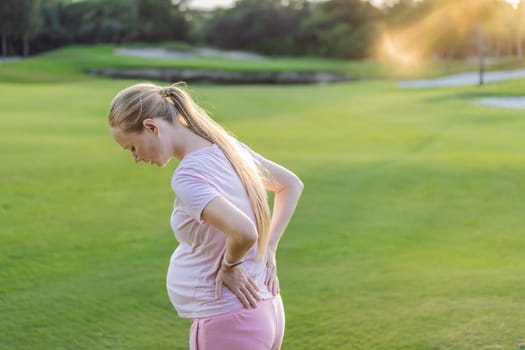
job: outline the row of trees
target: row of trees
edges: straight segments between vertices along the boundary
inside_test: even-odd
[[[184,9],[185,1],[174,2],[170,0],[87,0],[83,1],[63,0],[0,0],[0,33],[2,37],[2,51],[3,55],[22,53],[27,56],[30,47],[34,53],[70,44],[120,43],[133,40],[152,41],[183,40],[188,39],[189,25]]]
[[[452,58],[483,54],[493,56],[509,56],[515,54],[522,58],[522,51],[525,20],[525,6],[523,2],[514,9],[508,2],[501,0],[436,0],[428,1],[415,6],[425,7],[423,16],[412,18],[401,25],[392,26],[387,33],[391,44],[399,51],[425,56],[437,56],[448,59]],[[410,7],[410,1],[404,0],[405,8]]]
[[[222,48],[248,50],[270,55],[308,55],[341,58],[363,58],[376,54],[379,47],[383,52],[417,50],[424,56],[463,57],[475,53],[481,40],[486,53],[503,55],[521,52],[522,39],[521,35],[524,18],[523,3],[517,10],[504,0],[390,0],[383,8],[377,8],[365,0],[238,0],[232,8],[209,11],[200,11],[190,8],[187,0],[0,0],[0,30],[3,55],[38,52],[69,44],[122,43],[133,41],[182,41],[196,45],[210,45]],[[389,33],[390,43],[385,51],[384,34]],[[391,33],[398,33],[394,44]]]

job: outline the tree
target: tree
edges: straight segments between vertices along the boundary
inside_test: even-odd
[[[502,43],[506,37],[510,37],[515,31],[513,27],[513,14],[511,6],[507,3],[500,0],[423,0],[418,11],[424,11],[419,19],[407,27],[399,30],[394,34],[397,46],[390,51],[397,52],[418,52],[423,57],[429,58],[434,57],[445,58],[449,61],[452,57],[459,58],[464,58],[474,53],[478,58],[480,84],[483,84],[485,57],[488,53],[497,54],[501,51]]]
[[[383,23],[390,28],[397,27],[404,27],[421,19],[421,14],[425,12],[426,8],[430,5],[428,1],[408,0],[400,0],[394,1],[387,2],[383,9],[381,10]]]
[[[17,0],[4,0],[0,2],[0,18],[3,18],[0,22],[0,32],[2,44],[2,54],[4,57],[8,55],[8,50],[7,43],[10,36],[14,34],[15,28],[15,9]]]
[[[520,2],[515,12],[514,21],[517,30],[516,31],[517,35],[516,36],[517,56],[521,59],[523,58],[523,37],[524,33],[525,9],[525,1],[520,1]]]
[[[187,1],[180,0],[174,2],[170,0],[138,0],[138,11],[140,26],[140,39],[150,41],[185,40],[189,34],[189,26],[184,14],[184,9]]]
[[[239,0],[233,8],[216,11],[205,29],[205,38],[207,42],[213,45],[225,48],[250,50],[266,54],[283,54],[292,53],[297,49],[296,40],[299,26],[302,19],[307,10],[305,1],[293,0],[286,1],[280,0]]]
[[[40,13],[42,18],[42,25],[40,29],[33,39],[32,44],[33,52],[38,52],[47,50],[62,46],[72,42],[72,32],[66,28],[62,22],[65,10],[67,5],[61,0],[43,0]]]
[[[485,37],[490,27],[491,21],[494,21],[498,12],[496,11],[498,4],[498,0],[463,0],[461,4],[461,11],[468,22],[472,24],[475,34],[477,45],[479,68],[479,85],[484,85],[485,57],[486,52],[485,49]]]
[[[22,38],[23,42],[23,56],[29,56],[29,40],[38,33],[42,23],[42,19],[40,15],[40,0],[20,0],[17,2],[16,15],[15,34]]]
[[[366,2],[359,0],[332,0],[320,4],[314,7],[309,17],[305,19],[301,25],[301,32],[303,37],[307,37],[311,41],[309,45],[311,53],[319,54],[324,56],[342,58],[362,58],[368,56],[374,39],[378,32],[378,24],[381,17],[381,13],[378,9]]]
[[[29,39],[37,33],[41,25],[40,8],[40,0],[2,0],[0,3],[0,15],[2,19],[0,23],[0,29],[2,37],[2,49],[3,55],[7,55],[7,42],[9,37],[22,39],[23,43],[23,55],[26,56],[29,54]]]
[[[139,20],[138,15],[137,1],[117,0],[108,1],[98,0],[91,0],[71,3],[66,6],[62,18],[62,23],[68,30],[71,33],[73,42],[77,42],[89,44],[94,43],[114,42],[117,43],[137,37]]]

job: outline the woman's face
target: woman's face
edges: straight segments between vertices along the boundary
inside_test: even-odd
[[[119,127],[114,127],[110,129],[114,138],[125,150],[130,150],[136,163],[144,162],[161,167],[165,166],[172,157],[168,145],[163,140],[161,131],[157,120],[148,119],[144,121],[144,127],[142,132],[125,132]]]

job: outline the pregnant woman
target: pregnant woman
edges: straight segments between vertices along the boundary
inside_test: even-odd
[[[230,135],[207,115],[179,85],[164,87],[144,83],[130,86],[117,94],[110,106],[109,123],[113,137],[124,149],[130,150],[136,162],[145,162],[163,167],[174,157],[180,161],[172,177],[171,185],[176,197],[170,223],[179,244],[171,257],[167,275],[167,289],[169,297],[179,316],[192,320],[189,343],[191,350],[280,350],[284,332],[285,320],[276,269],[276,250],[280,239],[294,211],[304,185],[296,175],[283,167],[263,157]],[[275,193],[272,215],[267,200],[267,189]]]

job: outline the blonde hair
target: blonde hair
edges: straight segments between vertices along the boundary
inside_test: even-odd
[[[128,87],[117,94],[110,105],[108,119],[110,127],[119,127],[125,132],[143,132],[143,121],[148,118],[161,118],[173,123],[177,119],[177,115],[182,116],[184,122],[188,128],[201,137],[220,147],[238,175],[247,193],[251,207],[254,213],[258,235],[258,250],[257,257],[261,258],[264,254],[269,239],[268,234],[270,223],[270,211],[267,198],[267,194],[263,184],[264,170],[245,158],[243,150],[238,146],[238,142],[222,127],[210,118],[206,112],[196,104],[188,92],[178,84],[174,84],[168,87],[160,87],[150,83],[142,83]]]

